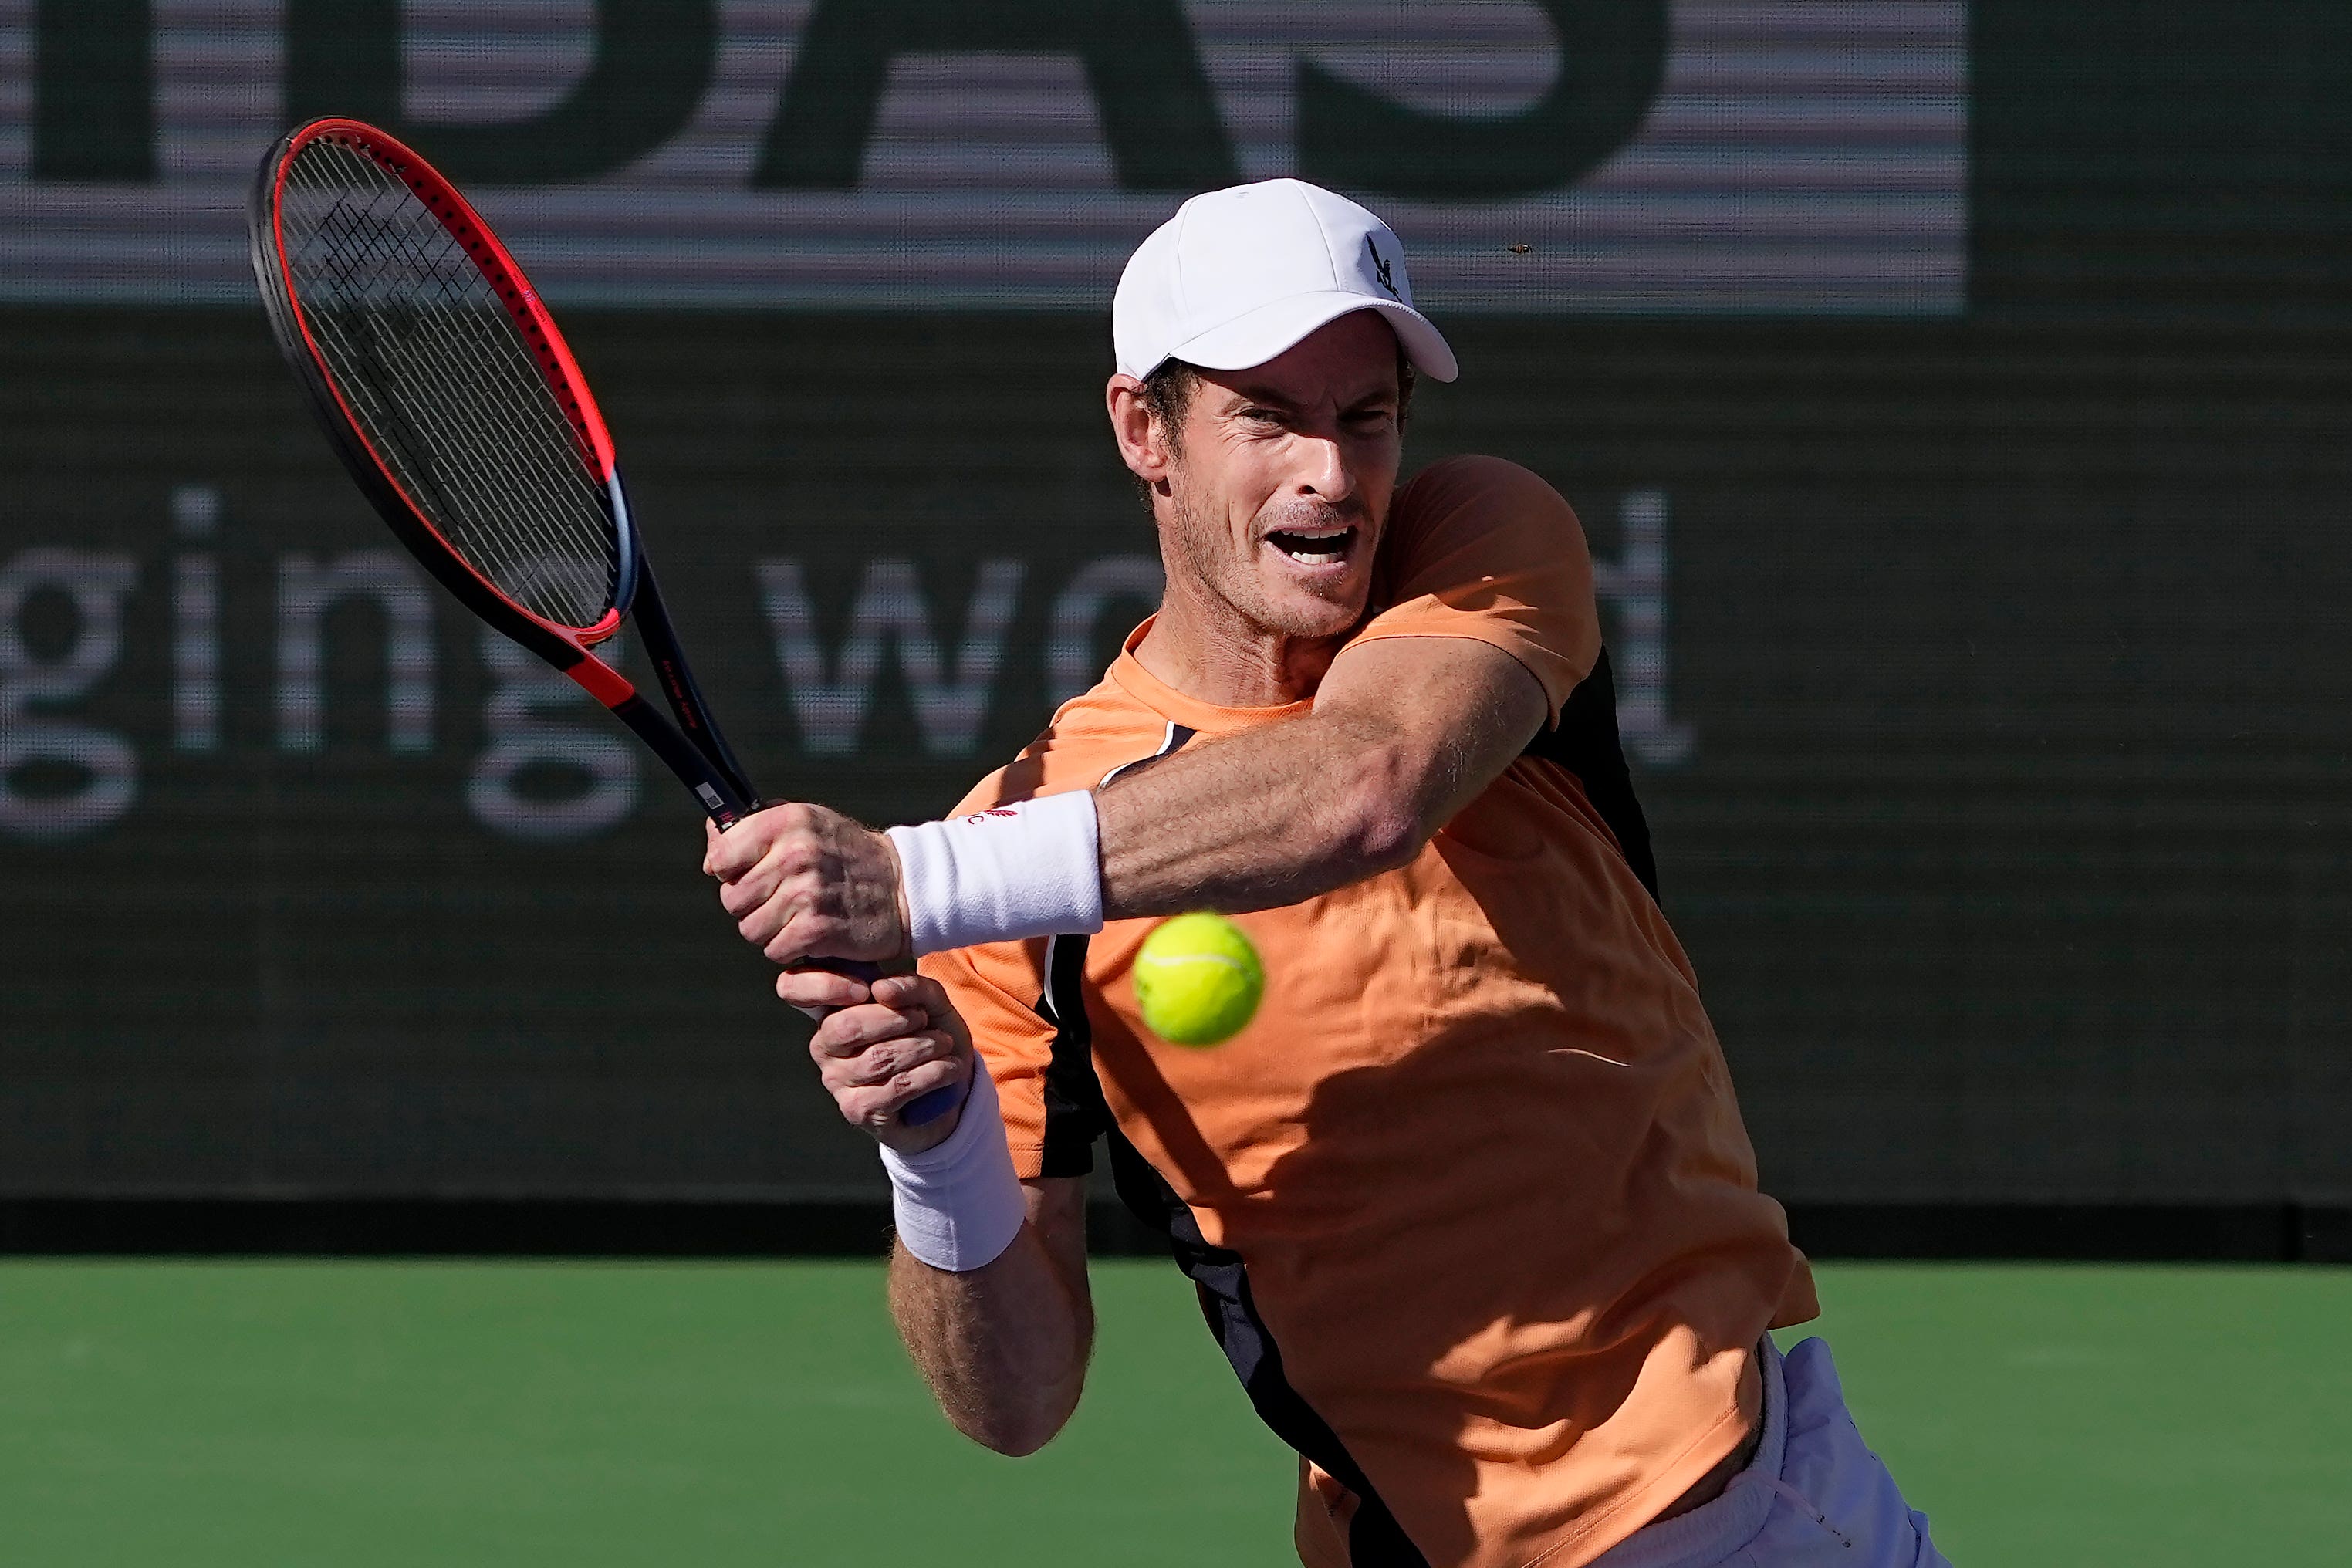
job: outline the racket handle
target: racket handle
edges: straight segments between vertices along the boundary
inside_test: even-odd
[[[902,1124],[912,1127],[927,1125],[958,1108],[964,1095],[964,1085],[949,1085],[925,1093],[903,1107],[898,1114]]]
[[[918,1127],[929,1124],[956,1109],[961,1103],[967,1086],[951,1084],[922,1094],[901,1108],[898,1117],[905,1126]],[[807,959],[803,966],[835,973],[870,985],[884,973],[877,964],[864,961],[826,958]]]

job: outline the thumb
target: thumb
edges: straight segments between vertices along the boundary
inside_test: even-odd
[[[712,858],[720,841],[720,836],[715,824],[706,816],[703,823],[706,837],[706,851],[701,868],[705,875],[716,875]]]

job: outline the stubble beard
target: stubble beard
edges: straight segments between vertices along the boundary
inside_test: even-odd
[[[1254,541],[1237,556],[1221,509],[1205,515],[1188,486],[1171,487],[1174,512],[1173,552],[1184,571],[1232,616],[1259,633],[1295,638],[1329,638],[1344,634],[1360,615],[1363,605],[1298,596],[1287,603],[1267,592],[1258,571]],[[1354,525],[1368,540],[1370,523],[1360,509],[1342,509],[1304,500],[1287,503],[1280,511],[1281,521],[1295,526]]]

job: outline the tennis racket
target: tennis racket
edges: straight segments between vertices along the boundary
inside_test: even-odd
[[[722,832],[759,807],[758,797],[697,685],[637,533],[604,418],[555,322],[510,253],[451,183],[397,139],[358,121],[327,117],[296,127],[267,153],[257,175],[248,213],[251,259],[272,334],[351,476],[410,553],[478,618],[555,667],[608,709],[674,773]],[[635,626],[669,710],[665,715],[594,649],[628,620]],[[900,1120],[919,1126],[952,1108],[961,1091],[951,1086],[910,1101]],[[813,964],[870,980],[880,973],[871,964],[814,959]]]

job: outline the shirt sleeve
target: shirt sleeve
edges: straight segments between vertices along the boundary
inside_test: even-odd
[[[918,971],[941,985],[967,1026],[996,1086],[1015,1173],[1025,1181],[1042,1176],[1046,1120],[1045,1083],[1055,1031],[1034,1005],[1042,993],[1044,939],[941,952],[919,960]]]
[[[1543,686],[1554,725],[1572,690],[1592,671],[1601,647],[1590,555],[1579,521],[1566,501],[1545,480],[1520,466],[1495,458],[1464,457],[1432,464],[1399,492],[1391,510],[1374,584],[1376,616],[1349,644],[1396,637],[1463,637],[1490,644],[1519,661]]]

